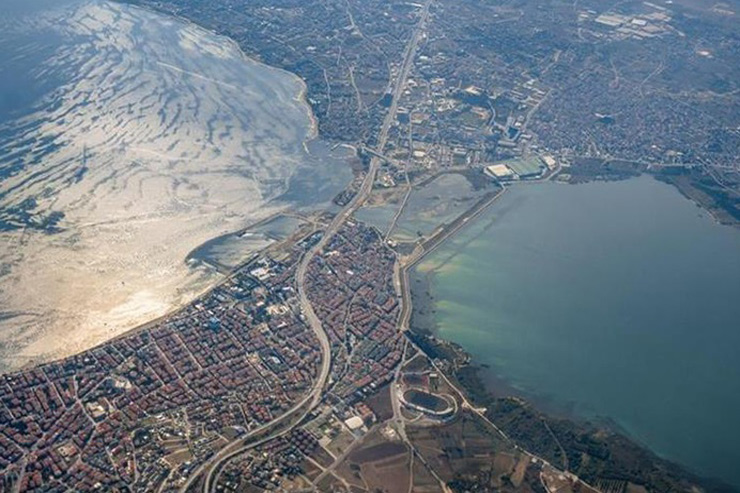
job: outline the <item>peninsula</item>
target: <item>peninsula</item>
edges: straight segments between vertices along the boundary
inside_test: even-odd
[[[675,185],[713,213],[719,222],[738,224],[737,133],[717,131],[737,124],[737,68],[694,52],[707,41],[716,60],[737,53],[737,38],[711,45],[714,29],[736,32],[724,7],[643,3],[533,4],[435,0],[264,1],[136,0],[130,3],[183,18],[235,40],[246,54],[302,76],[322,137],[354,146],[361,162],[349,186],[333,198],[332,208],[296,213],[300,224],[229,271],[220,283],[181,309],[79,354],[0,377],[0,491],[310,492],[551,492],[733,491],[731,487],[695,475],[659,457],[612,429],[545,415],[521,399],[489,394],[464,350],[414,325],[409,269],[474,220],[513,187],[551,181],[612,180],[649,172]],[[687,49],[695,54],[690,67],[682,67]],[[637,93],[645,98],[639,106],[625,102]]]

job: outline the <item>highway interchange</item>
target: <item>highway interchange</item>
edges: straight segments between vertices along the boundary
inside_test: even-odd
[[[429,10],[432,0],[425,0],[419,20],[405,48],[402,63],[393,85],[391,103],[380,130],[375,156],[371,159],[368,169],[357,193],[336,215],[324,231],[321,239],[305,253],[297,268],[296,277],[296,288],[303,315],[315,334],[321,346],[322,358],[320,370],[311,390],[306,396],[289,410],[274,420],[255,429],[225,447],[194,471],[180,489],[183,493],[189,490],[201,476],[205,474],[202,491],[208,493],[214,491],[222,468],[234,457],[254,447],[287,433],[301,422],[321,401],[324,388],[330,375],[331,363],[331,349],[327,335],[313,309],[306,293],[306,273],[309,265],[313,258],[322,251],[326,244],[339,229],[365,201],[371,192],[382,160],[378,155],[382,154],[388,139],[388,132],[396,118],[398,102],[406,84],[419,41],[424,31],[429,15]],[[281,426],[287,422],[288,426]]]

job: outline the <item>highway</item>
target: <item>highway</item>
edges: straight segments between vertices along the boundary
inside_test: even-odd
[[[197,468],[180,490],[184,493],[201,474],[206,474],[202,492],[211,493],[215,488],[218,477],[224,465],[234,457],[251,448],[290,431],[321,402],[322,394],[331,370],[331,348],[328,337],[313,309],[306,291],[306,276],[308,267],[312,259],[323,250],[326,245],[339,229],[364,202],[371,193],[382,159],[376,156],[371,159],[367,172],[357,193],[332,220],[325,230],[323,236],[310,250],[305,253],[297,268],[295,282],[297,294],[305,320],[314,332],[321,346],[322,357],[321,368],[311,390],[304,398],[285,413],[274,420],[259,427],[223,448],[209,460]],[[419,21],[404,51],[402,64],[393,89],[391,104],[382,124],[375,153],[381,154],[387,142],[388,133],[396,118],[399,100],[407,81],[419,41],[429,16],[429,6],[433,0],[427,0],[422,8]],[[279,426],[292,419],[294,420],[285,429]],[[255,442],[250,441],[253,437],[267,434]]]
[[[303,257],[298,264],[295,281],[296,290],[305,320],[314,332],[321,346],[322,360],[318,376],[310,392],[286,413],[254,430],[244,437],[228,445],[201,467],[189,479],[182,492],[205,470],[206,476],[203,493],[213,493],[220,473],[227,461],[247,450],[287,433],[300,423],[321,401],[331,368],[331,348],[328,337],[313,309],[306,290],[306,278],[308,267],[315,256],[321,253],[329,241],[356,210],[361,207],[372,191],[380,165],[386,160],[383,153],[388,137],[388,133],[396,118],[399,99],[402,94],[411,68],[418,44],[428,19],[431,0],[425,0],[419,21],[404,51],[404,58],[392,92],[392,101],[379,132],[378,142],[375,149],[366,149],[372,156],[367,172],[357,193],[332,220],[326,228],[322,237]],[[408,283],[408,269],[483,212],[507,190],[505,186],[499,192],[488,195],[480,200],[464,214],[422,244],[420,250],[400,265],[399,286],[402,298],[402,309],[398,323],[401,330],[408,329],[411,310],[410,287]],[[444,482],[415,449],[406,436],[404,420],[396,393],[402,362],[395,371],[392,393],[393,420],[402,440],[410,446],[413,454],[423,463],[445,491],[449,491]],[[432,362],[433,366],[459,397],[463,408],[468,409],[477,415],[499,433],[504,440],[511,441],[507,435],[485,416],[484,411],[473,406],[462,391]],[[559,471],[545,460],[521,449],[513,446]],[[322,473],[322,478],[342,460],[336,460],[333,466]],[[404,348],[404,361],[409,344],[421,350],[408,340]],[[341,458],[349,454],[351,447]],[[280,426],[287,422],[287,426]]]
[[[277,418],[256,428],[237,440],[232,442],[222,449],[207,461],[202,464],[191,474],[186,482],[180,489],[180,493],[185,493],[196,480],[205,472],[206,476],[203,492],[211,491],[215,472],[220,472],[221,466],[240,453],[283,434],[289,431],[292,427],[282,430],[278,430],[256,441],[251,440],[263,434],[296,416],[304,417],[311,409],[301,413],[302,409],[313,397],[313,391],[285,413]],[[297,418],[294,423],[300,422]]]

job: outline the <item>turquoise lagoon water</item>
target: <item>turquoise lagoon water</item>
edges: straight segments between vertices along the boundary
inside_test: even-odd
[[[550,184],[513,187],[481,218],[423,262],[415,275],[429,277],[438,335],[463,345],[478,361],[491,366],[491,375],[531,398],[582,417],[607,417],[651,449],[700,473],[740,485],[740,420],[740,231],[716,224],[708,215],[667,185],[646,177],[627,181],[573,186]]]

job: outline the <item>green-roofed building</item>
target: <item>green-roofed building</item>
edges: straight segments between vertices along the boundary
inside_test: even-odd
[[[543,162],[537,157],[531,157],[527,158],[521,158],[504,161],[497,164],[504,164],[521,178],[530,178],[539,176],[543,173],[545,166]]]

